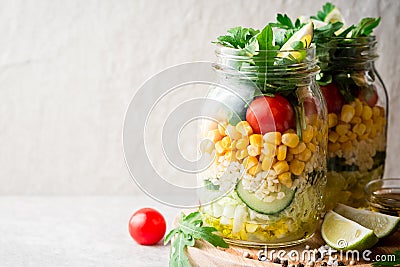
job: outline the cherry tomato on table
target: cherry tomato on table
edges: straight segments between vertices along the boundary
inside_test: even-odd
[[[154,209],[150,208],[142,208],[134,213],[131,217],[129,221],[129,232],[132,238],[138,243],[142,245],[152,245],[158,243],[163,237],[166,231],[166,223],[164,217],[159,212]]]
[[[345,104],[345,100],[343,96],[336,85],[332,83],[329,84],[325,86],[320,86],[320,88],[327,104],[328,112],[329,113],[340,113],[343,105]]]
[[[246,115],[246,119],[252,128],[255,133],[262,134],[275,131],[282,132],[295,127],[295,122],[294,111],[292,106],[287,99],[282,96],[276,94],[273,96],[261,96],[254,99],[247,110]]]

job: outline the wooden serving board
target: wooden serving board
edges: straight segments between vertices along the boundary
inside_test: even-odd
[[[263,248],[249,248],[232,245],[227,249],[216,248],[204,240],[197,240],[194,247],[188,247],[187,251],[187,255],[192,266],[208,267],[209,266],[219,266],[223,267],[228,266],[235,266],[278,267],[282,265],[269,262],[262,262],[258,260],[258,252]],[[384,255],[393,254],[395,250],[400,250],[400,229],[388,237],[380,240],[371,250],[372,254],[368,256],[371,260],[375,258],[376,255]],[[306,245],[310,246],[310,250],[316,249],[325,244],[320,234],[320,229],[318,229],[312,238],[301,244],[285,248],[268,248],[267,255],[268,257],[273,249],[276,251],[283,250],[287,252],[295,250],[301,253],[305,250]],[[372,266],[371,262],[362,261],[362,254],[360,251],[360,261],[356,261],[355,265],[358,267],[363,267]],[[250,256],[249,258],[242,257],[245,252],[249,252]],[[343,253],[343,262],[347,265],[349,265],[349,261],[344,261],[345,253]],[[289,261],[289,267],[293,264],[299,263]],[[321,262],[316,262],[315,267],[320,266]],[[176,224],[178,216],[174,221],[174,226]],[[340,259],[340,252],[336,254]],[[306,266],[306,263],[302,263]]]

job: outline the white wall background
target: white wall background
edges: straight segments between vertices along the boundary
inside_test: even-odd
[[[169,66],[189,61],[214,59],[212,41],[229,27],[240,25],[261,28],[269,21],[274,20],[277,12],[293,15],[316,13],[325,1],[275,0],[237,1],[222,0],[206,1],[191,0],[183,1],[128,0],[116,1],[45,0],[37,1],[5,0],[0,2],[0,194],[130,194],[139,192],[125,167],[122,150],[122,128],[124,113],[136,89],[149,77]],[[391,108],[386,176],[400,176],[400,169],[397,158],[400,147],[399,133],[400,129],[400,66],[399,62],[400,24],[400,1],[396,0],[341,0],[331,1],[339,7],[349,23],[354,23],[364,16],[382,16],[382,22],[376,33],[378,37],[380,56],[377,62],[377,67],[388,88]]]

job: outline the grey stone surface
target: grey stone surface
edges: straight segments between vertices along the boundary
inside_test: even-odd
[[[195,60],[214,60],[212,40],[228,28],[237,25],[260,27],[274,19],[277,12],[286,12],[292,16],[315,13],[325,1],[274,0],[240,1],[217,0],[213,1],[159,1],[152,0],[92,1],[50,1],[16,0],[0,2],[0,167],[0,194],[125,194],[138,193],[139,189],[133,184],[124,165],[121,136],[124,113],[134,92],[149,77],[169,66]],[[338,0],[333,2],[341,8],[349,23],[354,23],[364,16],[382,16],[382,22],[376,33],[379,39],[380,57],[377,62],[377,66],[388,88],[391,107],[386,176],[398,176],[400,171],[396,163],[396,154],[400,149],[398,111],[400,107],[399,51],[400,0],[379,0]]]
[[[167,222],[167,230],[170,229],[172,220],[178,212],[177,209],[168,207],[152,200],[147,197],[123,197],[101,196],[83,197],[27,196],[23,197],[9,196],[1,196],[0,201],[0,265],[5,267],[52,266],[149,266],[153,267],[168,266],[168,260],[169,246],[165,247],[161,242],[154,246],[139,246],[130,236],[128,230],[128,221],[130,217],[137,209],[145,207],[153,207],[160,211],[164,216]]]

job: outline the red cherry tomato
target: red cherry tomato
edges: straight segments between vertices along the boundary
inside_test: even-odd
[[[295,122],[294,111],[292,106],[287,99],[277,94],[272,97],[270,96],[262,96],[258,97],[252,102],[247,110],[246,115],[246,119],[252,128],[255,133],[264,133],[276,131],[283,132],[295,126]]]
[[[344,98],[335,84],[331,83],[325,86],[320,86],[320,88],[327,104],[328,109],[328,113],[340,113],[343,105],[345,104],[345,100]]]
[[[378,100],[378,96],[377,91],[375,86],[371,87],[373,88],[364,88],[360,89],[358,93],[358,97],[361,101],[365,101],[370,107],[374,107],[376,104]]]
[[[142,208],[134,213],[131,217],[129,221],[129,232],[132,238],[138,243],[142,245],[152,245],[158,243],[163,237],[165,233],[166,229],[166,223],[164,217],[159,212],[154,209],[150,208]]]

